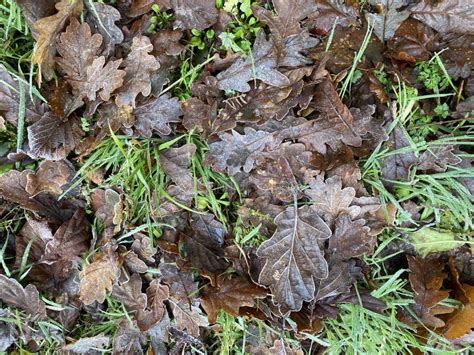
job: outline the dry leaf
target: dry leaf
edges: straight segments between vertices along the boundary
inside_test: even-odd
[[[264,289],[254,284],[244,277],[238,277],[230,278],[225,276],[218,277],[216,287],[206,286],[202,292],[202,298],[201,303],[209,318],[209,322],[215,323],[219,310],[223,310],[227,313],[233,316],[238,316],[240,307],[254,307],[256,299],[261,299],[267,297],[267,291]]]
[[[318,215],[314,207],[305,206],[299,208],[289,207],[275,218],[277,230],[272,238],[262,243],[257,252],[258,256],[266,259],[265,265],[262,270],[258,282],[271,288],[274,303],[281,306],[285,310],[297,310],[301,309],[303,301],[309,301],[314,298],[315,286],[315,280],[327,278],[328,274],[328,267],[321,244],[331,236],[331,231],[327,225]]]
[[[38,64],[41,72],[48,81],[53,77],[54,59],[56,52],[56,42],[59,34],[63,29],[68,19],[71,17],[79,16],[81,13],[83,8],[83,4],[82,0],[61,0],[55,5],[58,12],[54,15],[40,19],[34,23],[33,28],[38,34],[38,36],[33,54],[31,60],[32,64]]]
[[[153,135],[153,131],[157,131],[160,135],[169,135],[172,131],[168,123],[176,123],[181,121],[180,117],[182,113],[178,99],[167,95],[163,95],[139,106],[133,111],[135,118],[135,129],[142,135],[149,138]]]
[[[218,13],[213,0],[189,0],[185,1],[177,0],[170,0],[171,7],[174,11],[176,18],[174,25],[178,28],[185,29],[191,29],[195,28],[199,30],[203,30],[213,25],[217,21]]]
[[[462,286],[466,293],[469,303],[462,306],[462,308],[451,317],[448,320],[442,332],[445,337],[449,339],[454,339],[459,338],[463,336],[469,332],[474,326],[474,286],[463,284]]]

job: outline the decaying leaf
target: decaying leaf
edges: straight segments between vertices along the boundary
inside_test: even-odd
[[[0,352],[6,352],[9,347],[17,340],[18,336],[18,332],[16,329],[15,325],[10,322],[4,321],[0,321]],[[7,317],[11,316],[10,312],[5,309],[0,309],[0,317]]]
[[[103,235],[106,240],[115,235],[120,231],[123,217],[123,206],[122,195],[113,189],[97,189],[92,191],[91,196],[91,204],[97,218],[101,220],[104,228]]]
[[[415,232],[410,234],[410,241],[414,246],[416,250],[422,257],[426,257],[429,253],[441,252],[450,250],[462,245],[463,242],[455,239],[455,234],[450,231],[439,231],[435,229],[427,227],[425,227]]]
[[[329,242],[329,248],[334,254],[343,259],[348,259],[354,257],[358,257],[372,253],[376,243],[377,238],[369,234],[370,228],[365,225],[366,223],[365,219],[360,219],[353,221],[348,214],[340,214],[335,221],[335,232]]]
[[[12,306],[17,307],[23,310],[34,319],[42,320],[46,318],[46,310],[44,302],[40,298],[36,287],[30,284],[23,288],[15,279],[6,277],[5,275],[0,275],[0,299],[2,302]]]
[[[143,311],[139,312],[137,316],[137,324],[141,331],[145,331],[148,330],[157,324],[163,317],[166,311],[163,302],[168,299],[169,295],[169,290],[167,286],[160,284],[155,278],[150,284],[146,292],[147,298],[147,308]]]
[[[191,29],[195,28],[199,30],[203,30],[213,25],[217,21],[218,13],[213,0],[190,0],[186,1],[176,0],[170,0],[170,4],[175,13],[176,18],[175,23],[176,27],[184,29]]]
[[[102,304],[105,300],[107,291],[112,291],[113,286],[120,274],[119,260],[117,255],[111,246],[108,246],[106,251],[95,254],[94,258],[90,264],[86,265],[80,273],[80,298],[85,305],[89,305],[96,301]]]
[[[469,302],[463,305],[462,308],[451,317],[448,320],[445,327],[442,332],[445,337],[449,339],[454,339],[459,338],[467,334],[474,326],[474,286],[463,284],[462,286],[466,293]]]
[[[29,155],[36,158],[42,158],[50,160],[58,160],[65,159],[69,153],[76,147],[84,133],[81,128],[77,119],[72,116],[66,120],[62,120],[51,112],[47,112],[39,121],[28,127],[28,143],[30,148]]]
[[[114,23],[121,19],[120,12],[112,6],[98,2],[91,3],[86,1],[85,5],[89,10],[86,20],[95,33],[100,33],[103,38],[103,45],[104,49],[101,54],[105,55],[107,57],[113,53],[115,45],[120,43],[124,40],[124,36],[120,28]]]
[[[146,294],[142,293],[142,281],[140,275],[136,274],[132,274],[128,280],[119,284],[114,284],[111,294],[112,297],[123,304],[129,312],[136,315],[140,312],[145,310],[147,303],[147,298]]]
[[[231,278],[224,276],[222,276],[217,279],[217,283],[216,287],[206,286],[202,292],[202,298],[201,303],[209,318],[209,322],[213,323],[216,321],[218,313],[221,309],[234,316],[238,316],[240,307],[254,307],[256,299],[261,299],[267,297],[267,291],[251,282],[243,277],[237,277]]]
[[[457,165],[461,163],[462,159],[453,153],[454,147],[449,145],[444,145],[440,146],[436,146],[426,151],[420,156],[419,161],[417,165],[417,169],[426,171],[441,172],[445,172],[448,166],[453,166]]]
[[[423,0],[411,9],[412,16],[433,28],[439,32],[444,33],[448,32],[467,33],[474,33],[474,9],[470,0],[445,0],[438,3],[433,3],[427,0]]]
[[[102,335],[98,335],[93,337],[88,337],[82,338],[71,344],[65,345],[67,346],[62,347],[62,350],[68,353],[79,354],[88,354],[92,352],[92,351],[96,351],[105,350],[111,339],[107,336]]]
[[[226,233],[225,227],[221,222],[217,221],[212,214],[207,213],[205,214],[193,214],[191,221],[192,231],[188,232],[183,235],[184,248],[186,256],[197,269],[205,270],[211,273],[217,273],[223,271],[227,268],[228,263],[224,258],[224,240]]]
[[[0,64],[0,114],[4,117],[6,121],[16,126],[19,114],[20,96],[20,86],[21,84],[25,90],[27,84],[18,78],[12,76],[7,70],[3,64]],[[32,103],[29,95],[25,95],[24,99],[25,101],[25,122],[34,122],[40,119],[42,114],[41,107]]]
[[[403,0],[371,0],[370,3],[376,7],[381,13],[366,13],[367,20],[372,24],[374,32],[381,41],[387,40],[393,37],[396,31],[403,21],[404,21],[410,16],[410,12],[407,10],[397,10],[404,5]]]
[[[289,207],[275,218],[277,230],[270,240],[264,241],[257,251],[258,256],[266,259],[265,265],[262,270],[258,282],[271,288],[274,303],[280,305],[286,310],[300,310],[303,302],[314,299],[315,285],[315,280],[327,278],[328,274],[328,267],[320,244],[331,236],[331,231],[327,225],[319,216],[313,207],[304,206],[299,208]]]
[[[53,77],[54,62],[54,57],[56,53],[56,43],[59,33],[61,32],[69,18],[77,16],[82,12],[83,6],[82,0],[62,0],[56,3],[56,9],[59,11],[54,15],[40,19],[34,23],[33,28],[38,34],[36,45],[31,60],[32,64],[36,64],[39,65],[41,72],[48,81]]]
[[[231,176],[237,174],[242,167],[244,172],[250,172],[253,168],[259,152],[263,151],[265,148],[275,144],[274,138],[270,133],[263,131],[257,131],[251,128],[245,128],[244,135],[232,130],[232,134],[226,133],[219,134],[221,141],[211,143],[209,152],[206,156],[206,162],[219,172],[226,172]]]
[[[290,86],[290,82],[288,78],[277,70],[276,71],[277,60],[272,39],[266,40],[264,31],[260,31],[257,36],[253,49],[253,56],[245,59],[240,58],[226,70],[218,74],[219,86],[220,90],[233,90],[241,92],[248,92],[251,88],[248,82],[253,79],[258,79],[269,85],[280,87]]]
[[[169,123],[173,123],[180,122],[180,117],[182,113],[178,99],[173,97],[173,98],[168,95],[163,95],[139,106],[133,111],[135,118],[135,128],[140,134],[146,137],[152,137],[153,131],[157,131],[159,134],[168,135],[172,132]]]
[[[413,307],[415,311],[425,325],[436,328],[446,325],[437,315],[446,313],[450,313],[455,309],[437,304],[449,296],[449,291],[440,290],[444,279],[446,278],[447,274],[443,272],[443,263],[439,260],[432,260],[413,257],[408,257],[409,268],[411,272],[409,276],[410,283],[414,292],[414,299],[416,303]]]
[[[115,334],[112,351],[113,353],[132,354],[140,355],[143,354],[142,346],[146,344],[146,337],[138,330],[134,324],[125,319],[121,321]]]
[[[61,194],[66,186],[70,183],[74,174],[74,170],[70,164],[66,163],[66,161],[44,161],[40,163],[38,170],[34,173],[27,174],[27,183],[24,189],[33,197],[43,192],[48,192],[57,195]]]
[[[137,95],[141,93],[145,97],[151,94],[151,84],[150,75],[160,67],[158,60],[154,56],[149,54],[153,50],[153,46],[151,43],[149,38],[145,36],[138,36],[133,38],[133,40],[130,52],[122,64],[123,67],[126,73],[123,84],[118,93],[115,101],[118,106],[130,106],[135,107],[137,103],[135,103]]]
[[[69,219],[77,208],[65,201],[58,201],[57,196],[44,192],[39,193],[35,196],[31,196],[26,190],[28,182],[28,177],[34,173],[30,170],[25,170],[21,172],[12,170],[4,174],[0,175],[0,196],[6,200],[18,204],[24,208],[36,213],[46,218],[50,221],[54,223],[60,224]],[[54,180],[49,183],[57,186]]]

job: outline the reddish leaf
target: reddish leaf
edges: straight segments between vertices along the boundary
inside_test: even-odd
[[[206,286],[202,292],[202,306],[208,315],[210,323],[214,323],[216,321],[217,315],[220,309],[234,316],[238,316],[240,307],[254,307],[256,299],[267,297],[267,291],[264,289],[252,283],[244,277],[239,277],[229,278],[225,276],[220,276],[217,281],[217,287]]]

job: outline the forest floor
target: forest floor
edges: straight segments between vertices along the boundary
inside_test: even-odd
[[[0,3],[0,353],[81,354],[444,354],[467,353],[474,347],[474,219],[474,10],[471,0],[186,0],[5,0]]]

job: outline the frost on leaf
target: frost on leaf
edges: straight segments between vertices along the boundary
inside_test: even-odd
[[[260,31],[257,36],[253,49],[253,54],[252,59],[249,55],[245,60],[240,58],[235,62],[226,70],[218,74],[219,86],[220,90],[233,90],[241,92],[247,92],[251,89],[248,83],[251,80],[258,79],[269,85],[280,87],[290,86],[290,82],[288,78],[277,70],[277,59],[272,39],[266,40],[264,31]]]
[[[145,36],[138,36],[133,38],[133,40],[130,52],[122,64],[122,66],[126,73],[123,84],[119,91],[115,101],[118,106],[136,106],[136,98],[140,93],[144,96],[150,95],[151,91],[151,74],[158,70],[160,66],[158,61],[153,55],[149,54],[153,49],[153,45],[151,43],[149,38]]]
[[[77,119],[72,116],[66,120],[62,120],[51,112],[47,112],[39,121],[28,127],[28,142],[30,150],[28,154],[35,158],[43,158],[49,160],[58,160],[65,159],[69,153],[76,147],[84,133],[80,127]]]
[[[56,42],[59,34],[63,29],[67,21],[71,17],[77,16],[82,13],[83,5],[82,0],[61,0],[55,5],[58,12],[54,15],[40,19],[34,23],[33,27],[38,36],[32,58],[31,59],[32,64],[36,64],[39,65],[41,72],[48,81],[53,77],[55,60],[56,48]]]
[[[214,0],[188,0],[184,1],[180,0],[171,0],[170,3],[171,7],[174,11],[176,18],[174,25],[178,28],[185,29],[191,29],[195,28],[199,30],[203,30],[213,25],[218,20],[218,14]]]
[[[302,308],[302,302],[313,300],[315,291],[315,280],[327,278],[328,274],[328,267],[321,244],[331,236],[331,231],[327,224],[321,219],[313,207],[305,206],[299,208],[289,207],[275,218],[277,229],[273,236],[262,244],[257,251],[257,255],[266,260],[259,277],[259,283],[270,287],[273,296],[273,300],[284,312],[289,310],[296,311]]]
[[[154,131],[155,131],[162,135],[169,135],[171,131],[170,123],[176,123],[181,121],[180,117],[182,113],[179,101],[177,98],[171,97],[168,95],[164,95],[157,98],[154,98],[150,101],[140,105],[133,112],[135,116],[135,129],[142,135],[146,137],[151,137]]]

